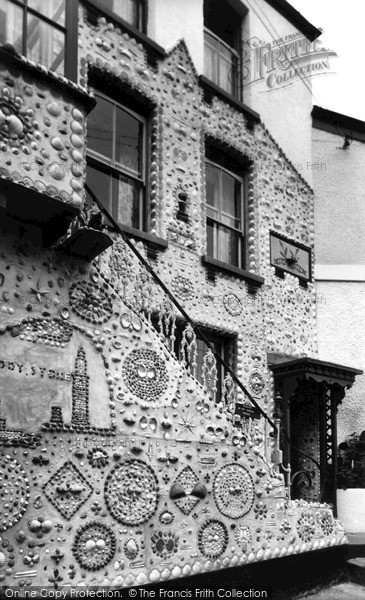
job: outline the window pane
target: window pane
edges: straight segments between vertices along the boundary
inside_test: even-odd
[[[48,18],[57,23],[64,26],[65,22],[65,0],[28,0],[27,3],[29,7],[37,11]]]
[[[207,224],[207,255],[213,258],[216,258],[214,251],[214,228],[213,224],[208,221]]]
[[[236,97],[240,98],[240,91],[238,85],[238,58],[236,53],[218,39],[213,36],[209,33],[205,31],[204,38],[204,74],[212,81],[230,94]]]
[[[115,161],[125,168],[136,174],[141,175],[142,169],[142,150],[143,128],[143,124],[129,113],[117,107],[116,119],[115,156]]]
[[[52,71],[63,74],[64,70],[64,58],[65,36],[62,32],[49,25],[36,17],[28,13],[27,22],[27,57],[35,62],[43,65]]]
[[[233,88],[232,81],[234,78],[233,71],[233,67],[231,55],[223,46],[221,46],[219,56],[219,80],[218,85],[227,92],[231,94],[233,93]]]
[[[218,259],[233,266],[240,267],[239,254],[239,243],[240,235],[230,230],[223,227],[224,226],[219,226],[218,235]]]
[[[224,171],[222,171],[222,190],[221,209],[222,213],[221,218],[221,222],[237,229],[242,229],[241,217],[242,207],[242,201],[241,192],[242,186],[241,182],[236,179]]]
[[[218,60],[217,43],[214,38],[205,33],[205,38],[204,61],[204,75],[219,86],[218,64]]]
[[[0,44],[8,43],[12,44],[19,53],[22,54],[22,32],[23,10],[19,7],[6,0],[0,0]]]
[[[100,96],[96,96],[97,100],[97,104],[88,117],[87,136],[87,140],[88,148],[112,160],[113,156],[113,104],[107,101]]]
[[[131,24],[140,29],[142,25],[141,12],[142,14],[142,4],[140,0],[112,0],[112,10],[119,16]]]
[[[143,229],[142,217],[140,207],[142,190],[138,183],[126,177],[121,176],[120,175],[118,189],[115,197],[113,191],[113,203],[116,199],[117,207],[117,220],[121,223],[139,229]]]
[[[239,99],[241,98],[241,90],[239,84],[240,81],[239,76],[239,62],[237,56],[232,54],[231,61],[231,68],[229,77],[231,92],[233,96]]]
[[[233,217],[238,217],[238,211],[236,193],[236,179],[224,171],[222,171],[222,211],[228,215],[230,215]]]
[[[209,207],[213,207],[218,210],[219,208],[220,182],[220,169],[208,163],[206,165],[206,202]]]
[[[215,34],[229,45],[236,48],[238,41],[241,36],[242,18],[240,14],[235,10],[227,0],[204,0],[204,26]]]
[[[87,183],[91,190],[100,201],[109,213],[111,211],[110,192],[110,182],[111,178],[109,174],[104,172],[100,170],[95,167],[89,165],[87,166],[86,179]],[[92,205],[91,198],[89,200]]]
[[[196,371],[196,379],[202,383],[203,381],[203,373],[202,371],[203,367],[203,363],[204,357],[207,352],[208,348],[204,342],[198,338],[197,339],[197,351],[196,360],[197,364]]]

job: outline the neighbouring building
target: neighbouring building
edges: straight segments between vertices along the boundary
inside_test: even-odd
[[[335,502],[336,408],[360,371],[318,358],[314,264],[314,193],[294,163],[311,158],[310,102],[300,85],[285,86],[273,94],[263,94],[262,85],[279,86],[285,79],[274,68],[280,57],[269,48],[247,54],[244,43],[266,36],[265,18],[279,38],[299,39],[293,53],[310,55],[320,32],[283,0],[261,0],[252,6],[239,0],[131,0],[102,2],[91,0],[0,0],[0,121],[1,299],[0,496],[0,580],[5,586],[78,585],[83,584],[125,586],[144,584],[342,545],[347,539],[329,504]]]
[[[365,362],[365,230],[364,197],[365,123],[357,119],[315,106],[312,113],[313,123],[313,161],[318,167],[313,173],[313,184],[315,192],[315,239],[316,257],[315,276],[317,283],[317,320],[319,357],[324,360],[338,360],[343,363],[354,365],[364,370]],[[365,429],[365,412],[363,400],[365,396],[365,379],[361,375],[338,410],[338,436],[340,441],[353,432],[359,433]]]

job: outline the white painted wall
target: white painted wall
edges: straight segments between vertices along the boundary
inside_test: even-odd
[[[261,81],[244,87],[243,101],[259,113],[265,125],[290,159],[310,184],[312,180],[311,156],[311,110],[312,106],[311,79],[306,79],[306,85],[297,77],[284,87],[271,89],[267,86],[266,77]],[[203,0],[149,0],[148,35],[168,51],[179,40],[183,38],[186,42],[198,74],[204,73]],[[247,0],[243,3],[249,12],[244,20],[243,31],[243,40],[247,41],[255,37],[265,43],[269,43],[279,38],[297,33],[296,28],[292,25],[264,0]]]
[[[319,358],[325,360],[364,370],[365,372],[365,282],[346,282],[322,281],[317,283],[317,319]],[[355,431],[359,432],[365,429],[365,375],[356,377],[355,386],[348,390],[338,413],[338,438],[340,443],[349,434]]]
[[[311,112],[312,108],[311,79],[306,79],[305,84],[297,77],[288,81],[288,85],[269,87],[267,80],[270,74],[272,83],[278,75],[283,75],[281,71],[276,70],[271,73],[267,73],[263,80],[244,87],[244,102],[258,112],[266,126],[275,139],[309,184],[312,182],[311,155]],[[264,0],[247,0],[246,5],[249,9],[245,22],[245,29],[244,33],[246,41],[256,37],[262,42],[270,43],[277,39],[296,34],[298,30]]]
[[[148,34],[155,42],[159,44],[167,51],[173,47],[180,39],[184,39],[188,47],[190,55],[199,74],[203,73],[204,67],[203,4],[203,0],[150,0],[148,4]]]
[[[313,128],[313,162],[318,163],[319,169],[314,172],[314,184],[316,192],[315,217],[316,225],[315,237],[316,259],[317,264],[356,264],[365,265],[365,144],[358,141],[353,141],[347,150],[340,149],[344,140],[340,135],[319,130]]]
[[[314,172],[315,206],[315,232],[317,295],[317,315],[319,358],[330,361],[365,370],[365,168],[365,144],[354,141],[347,150],[338,149],[344,143],[340,135],[313,129],[313,161],[323,166]],[[365,376],[356,377],[356,382],[352,389],[348,391],[338,414],[338,427],[339,441],[343,440],[348,434],[365,429]]]

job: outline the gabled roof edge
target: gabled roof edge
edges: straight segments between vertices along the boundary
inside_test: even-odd
[[[286,0],[264,0],[269,4],[283,16],[293,25],[304,35],[308,38],[311,42],[318,38],[322,33],[322,31],[313,25],[298,11]]]

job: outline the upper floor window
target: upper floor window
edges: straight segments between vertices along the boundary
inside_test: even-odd
[[[234,10],[228,0],[204,0],[204,25],[205,29],[204,36],[204,72],[207,78],[234,97],[240,100],[241,96],[240,54],[241,42],[242,16]]]
[[[212,154],[216,157],[217,153],[207,152],[206,167],[206,200],[207,222],[207,255],[232,266],[245,269],[245,244],[244,231],[245,223],[244,198],[245,188],[243,174],[232,170],[225,160],[217,162],[212,160]]]
[[[139,30],[143,32],[145,31],[145,0],[103,0],[101,4],[103,8],[109,10]]]
[[[72,48],[76,48],[76,39],[72,39],[67,30],[67,23],[77,20],[77,3],[72,0],[0,0],[0,45],[7,43],[12,44],[18,53],[37,63],[41,64],[50,70],[73,79],[75,78],[75,70],[76,54],[72,56]]]
[[[87,183],[108,211],[118,223],[142,230],[146,229],[145,191],[146,153],[146,121],[142,116],[99,92],[95,92],[97,102],[96,106],[88,117],[88,136],[87,140],[88,156]]]

